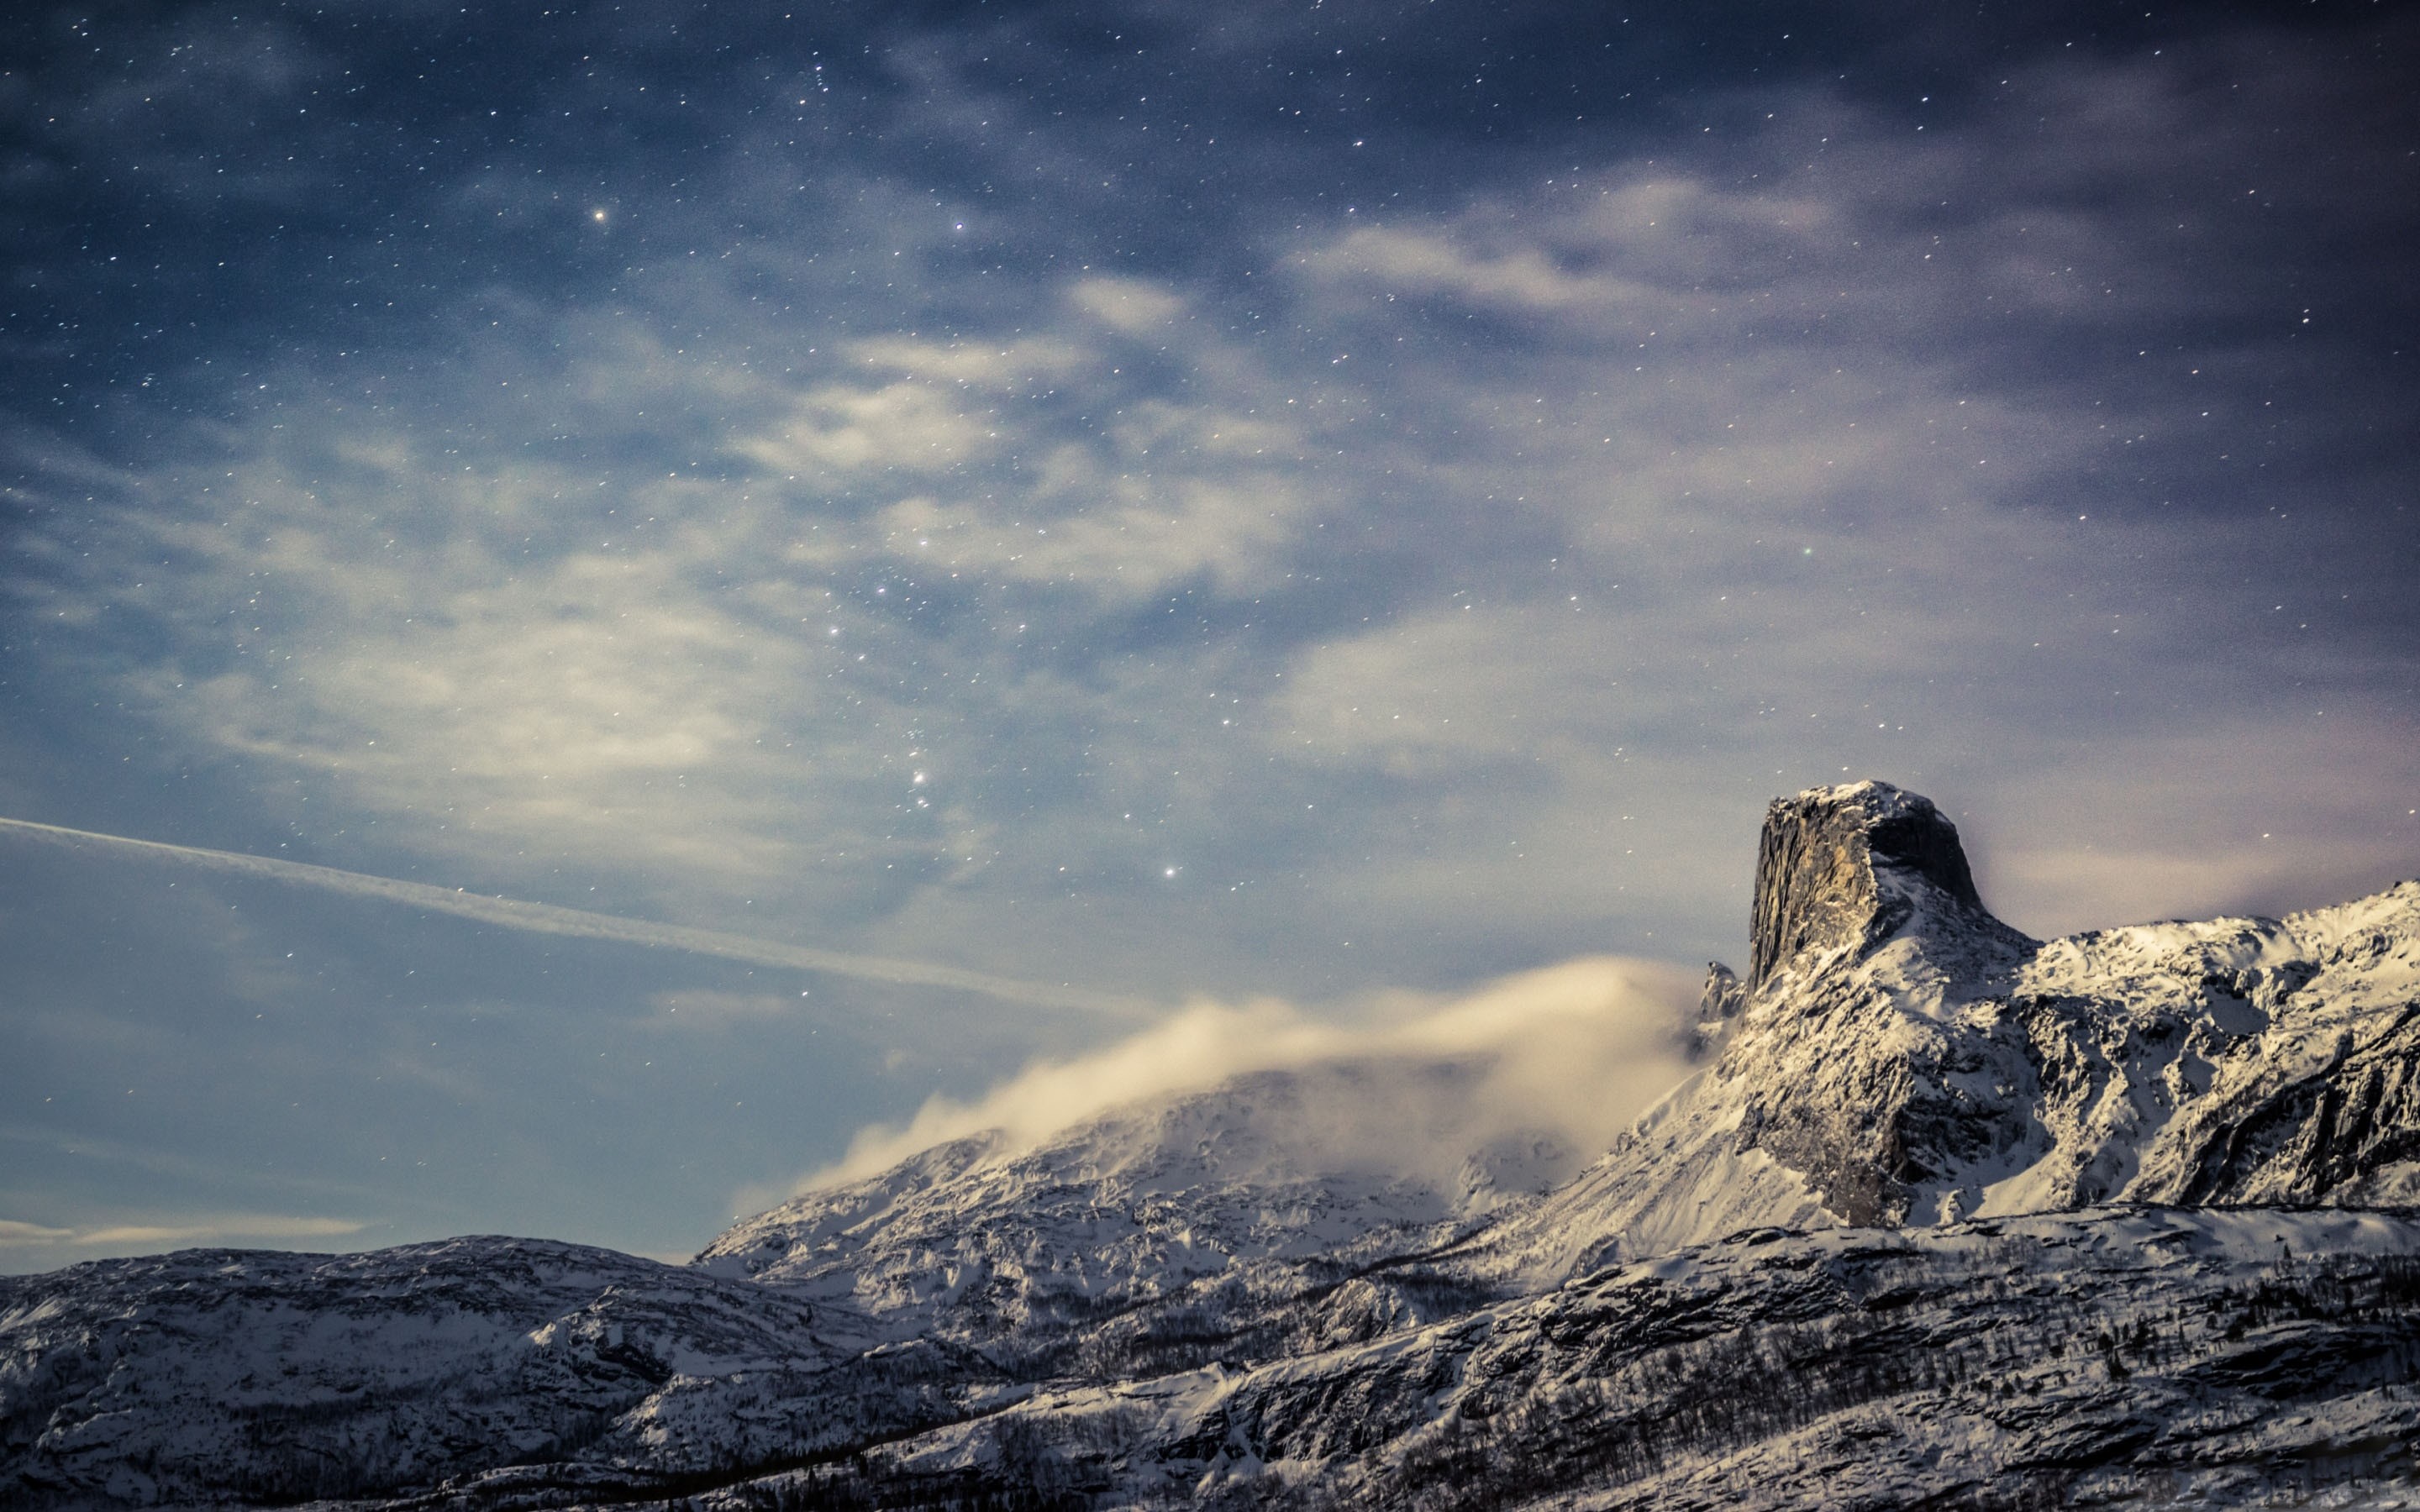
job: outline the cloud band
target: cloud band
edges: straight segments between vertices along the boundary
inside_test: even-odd
[[[65,847],[177,863],[231,875],[311,887],[346,896],[373,899],[521,931],[597,940],[900,985],[936,987],[986,996],[1004,1002],[1133,1018],[1154,1014],[1160,1006],[1146,1000],[1074,986],[1026,981],[936,964],[795,946],[717,931],[655,922],[487,895],[301,862],[128,838],[0,816],[0,833]]]

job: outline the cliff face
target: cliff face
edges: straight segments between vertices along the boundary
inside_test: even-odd
[[[1760,841],[1751,927],[1751,958],[1746,985],[1752,992],[1802,952],[1849,946],[1867,949],[1891,935],[1925,905],[1987,919],[1955,826],[1927,798],[1875,780],[1804,793],[1770,805]]]
[[[1765,1031],[1745,1041],[1730,1078],[1749,1090],[1735,1136],[1742,1149],[1760,1149],[1800,1176],[1828,1211],[1852,1224],[1907,1222],[1921,1188],[1958,1165],[2008,1147],[2026,1077],[1971,1074],[2007,1055],[1990,1026],[1952,1022],[1963,1005],[1996,987],[2036,944],[1994,918],[1982,905],[1955,825],[1927,798],[1875,780],[1807,792],[1771,804],[1760,841],[1747,990]]]

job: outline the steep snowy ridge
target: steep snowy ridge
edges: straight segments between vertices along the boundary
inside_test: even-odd
[[[1035,1142],[978,1133],[736,1225],[684,1268],[535,1240],[469,1239],[341,1257],[204,1250],[0,1280],[0,1504],[39,1508],[293,1504],[395,1507],[927,1505],[1003,1497],[1054,1506],[2040,1506],[2115,1500],[2216,1506],[2322,1490],[2420,1507],[2420,882],[2304,915],[2139,925],[2037,943],[1989,915],[1952,824],[1923,797],[1868,781],[1776,802],[1760,845],[1746,976],[1713,966],[1696,1030],[1699,1067],[1599,1158],[1469,1115],[1491,1061],[1461,1051],[1331,1058],[1126,1104]]]

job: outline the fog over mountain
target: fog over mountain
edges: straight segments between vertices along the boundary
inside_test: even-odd
[[[1199,1004],[1140,1034],[1073,1061],[1034,1063],[969,1104],[935,1098],[904,1128],[879,1126],[861,1132],[840,1165],[815,1174],[809,1184],[870,1174],[900,1157],[966,1134],[995,1131],[1011,1146],[1024,1147],[1118,1103],[1208,1088],[1241,1074],[1356,1065],[1359,1075],[1385,1083],[1385,1067],[1465,1058],[1479,1073],[1436,1113],[1450,1121],[1429,1154],[1451,1165],[1479,1145],[1518,1135],[1543,1136],[1574,1152],[1605,1145],[1686,1071],[1689,1045],[1684,1008],[1697,987],[1675,969],[1654,963],[1598,957],[1518,975],[1450,1003],[1389,1002],[1358,1025],[1314,1021],[1274,1000],[1235,1007]],[[1289,1134],[1286,1144],[1335,1151],[1357,1149],[1388,1169],[1419,1160],[1423,1151],[1404,1113],[1423,1103],[1381,1096],[1338,1108],[1353,1125]]]

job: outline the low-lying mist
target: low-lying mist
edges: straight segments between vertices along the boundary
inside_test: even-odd
[[[1267,997],[1235,1005],[1199,1000],[1146,1030],[1070,1060],[1036,1060],[970,1102],[936,1095],[907,1124],[874,1124],[858,1133],[842,1160],[798,1183],[797,1193],[868,1177],[934,1145],[990,1130],[1002,1136],[995,1158],[1011,1158],[1113,1109],[1139,1114],[1253,1073],[1286,1072],[1281,1089],[1262,1077],[1236,1103],[1236,1117],[1253,1125],[1232,1139],[1235,1159],[1254,1162],[1261,1174],[1351,1170],[1468,1185],[1474,1171],[1516,1187],[1561,1178],[1606,1149],[1621,1130],[1689,1072],[1685,1035],[1698,982],[1669,964],[1597,955],[1509,977],[1461,997],[1390,993],[1344,1018],[1316,1016]]]

